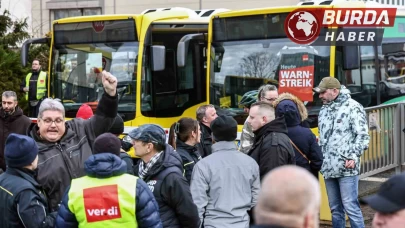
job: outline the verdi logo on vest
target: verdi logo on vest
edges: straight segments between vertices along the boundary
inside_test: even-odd
[[[117,185],[110,185],[85,189],[83,189],[84,205],[87,221],[88,223],[109,220],[115,219],[117,218],[121,218],[121,214],[118,197],[118,189]]]

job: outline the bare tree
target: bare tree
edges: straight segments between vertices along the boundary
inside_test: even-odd
[[[274,72],[279,62],[279,60],[278,56],[272,53],[266,52],[255,52],[243,58],[239,64],[239,73],[244,76],[250,77],[267,78],[273,78],[274,76]]]

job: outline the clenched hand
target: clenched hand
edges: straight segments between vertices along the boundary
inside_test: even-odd
[[[116,94],[117,82],[117,78],[110,73],[104,70],[102,73],[102,80],[103,86],[107,94],[111,96],[115,96]]]

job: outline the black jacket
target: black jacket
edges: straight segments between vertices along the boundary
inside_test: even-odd
[[[0,175],[0,201],[2,205],[0,208],[0,227],[5,228],[13,228],[28,227],[32,228],[43,227],[53,227],[55,222],[56,213],[48,214],[49,210],[46,196],[34,178],[34,171],[23,169],[18,169],[9,167],[6,172]]]
[[[6,115],[3,108],[0,108],[0,168],[4,170],[6,169],[6,166],[4,158],[4,152],[5,142],[7,138],[10,133],[15,133],[25,135],[31,123],[31,121],[27,116],[23,115],[23,111],[17,106],[14,113],[10,115]]]
[[[136,185],[135,215],[134,224],[136,219],[139,228],[158,228],[162,227],[158,212],[159,208],[152,194],[144,181],[138,178]],[[85,169],[88,176],[100,179],[104,179],[117,176],[124,175],[127,169],[126,164],[122,159],[110,153],[102,153],[91,156],[85,163]],[[59,208],[56,224],[56,228],[78,228],[78,222],[74,214],[69,210],[69,195],[67,191],[64,195],[60,209]],[[126,205],[128,206],[127,210],[130,210],[130,205]],[[124,183],[117,183],[118,184],[126,184]]]
[[[197,208],[192,199],[190,188],[186,180],[183,176],[182,162],[180,156],[174,151],[172,147],[166,144],[166,148],[158,160],[151,168],[144,178],[145,183],[146,182],[153,193],[159,206],[160,217],[165,228],[181,228],[194,228],[199,227],[200,222],[198,214]],[[139,168],[135,167],[135,175],[138,176]]]
[[[256,160],[259,166],[260,172],[260,178],[261,180],[268,172],[277,167],[288,164],[295,164],[295,156],[293,148],[291,144],[287,135],[288,132],[284,117],[279,117],[270,122],[263,126],[261,128],[254,132],[255,136],[253,145],[248,153],[252,158]]]
[[[199,154],[203,157],[201,158],[203,158],[211,154],[212,138],[212,132],[210,128],[205,125],[201,123],[200,122],[201,137],[200,142],[198,145]]]
[[[127,169],[126,173],[133,175],[134,175],[134,166],[132,158],[125,152],[120,152],[120,157],[126,164]]]
[[[178,152],[183,162],[184,176],[190,184],[192,172],[195,164],[200,160],[201,160],[201,157],[196,146],[191,146],[177,139],[176,142],[176,152]]]
[[[293,100],[286,99],[277,104],[276,111],[276,116],[284,116],[287,125],[288,131],[288,135],[291,140],[296,146],[297,148],[294,147],[296,163],[296,165],[300,166],[306,169],[311,172],[314,176],[318,178],[318,173],[322,166],[323,161],[323,157],[321,149],[318,144],[316,140],[316,136],[312,133],[311,129],[302,126],[301,120],[305,117],[301,110],[306,108],[302,103],[295,104]],[[298,148],[309,160],[309,161],[296,149]],[[280,97],[286,96],[283,93]]]
[[[108,131],[117,114],[118,103],[117,96],[112,97],[104,93],[97,107],[95,115],[91,118],[87,120],[76,118],[65,122],[66,128],[65,133],[57,143],[45,141],[38,134],[38,127],[35,123],[30,129],[29,134],[36,141],[39,148],[38,175],[37,180],[43,187],[49,197],[49,201],[52,211],[57,211],[58,207],[63,195],[73,178],[81,177],[85,175],[84,168],[84,163],[88,157],[92,156],[92,146],[97,136]]]

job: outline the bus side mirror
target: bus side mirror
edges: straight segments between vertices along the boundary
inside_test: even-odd
[[[360,67],[360,57],[359,46],[357,45],[355,46],[343,46],[343,70],[348,70],[359,69]]]
[[[24,67],[27,65],[28,59],[28,55],[29,49],[31,44],[46,44],[50,45],[51,41],[51,38],[47,37],[43,38],[40,38],[30,39],[24,42],[21,49],[21,62]]]
[[[151,46],[151,53],[152,67],[152,71],[161,71],[165,70],[165,62],[166,64],[165,57],[166,52],[165,50],[165,46],[158,45],[155,45]]]
[[[211,58],[213,59],[214,67],[213,65],[214,71],[215,72],[219,72],[221,71],[221,67],[224,54],[225,51],[223,47],[221,46],[216,47],[212,46],[211,47]]]
[[[177,51],[177,66],[180,67],[185,67],[186,65],[187,54],[188,52],[190,41],[195,40],[201,41],[205,41],[205,37],[204,34],[189,34],[182,37],[178,44]]]

